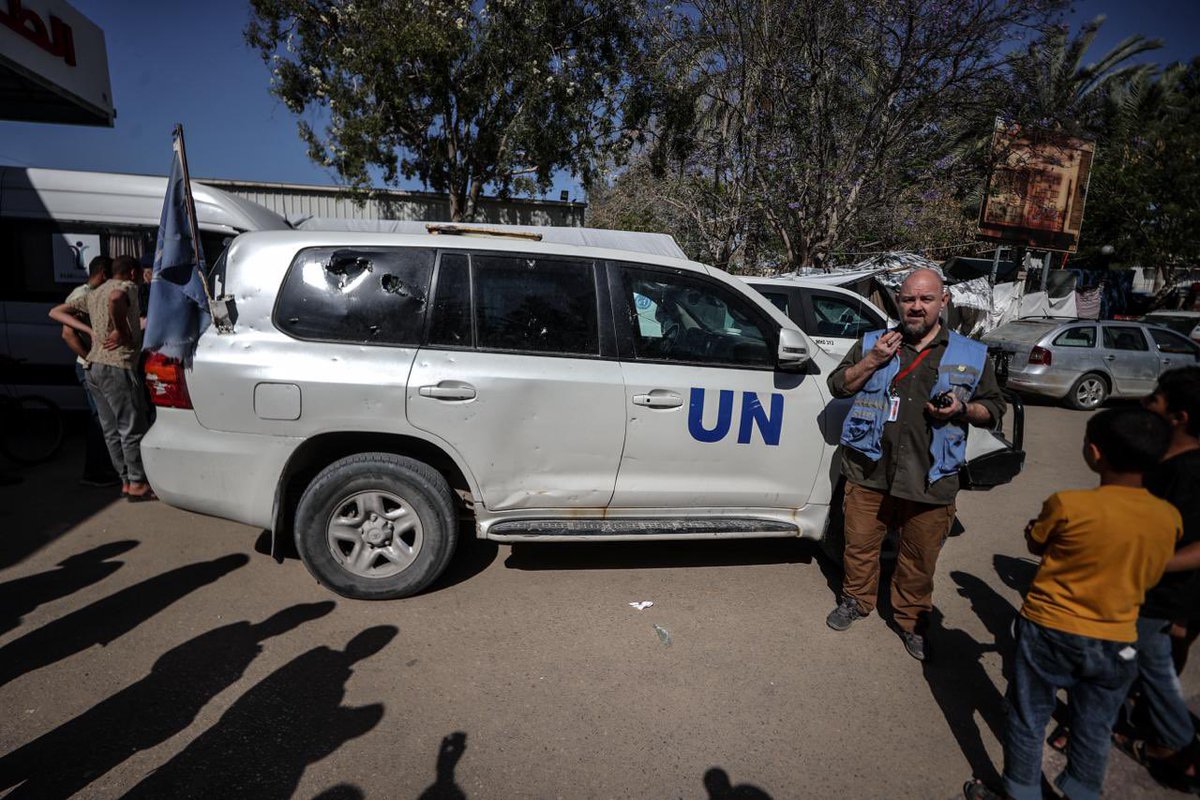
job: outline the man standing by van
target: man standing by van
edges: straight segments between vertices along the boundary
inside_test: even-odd
[[[945,329],[939,317],[949,298],[941,276],[932,269],[917,269],[906,278],[897,295],[901,319],[899,329],[869,332],[854,346],[828,380],[830,391],[837,398],[854,398],[841,433],[841,469],[846,481],[844,506],[845,526],[844,579],[840,604],[827,616],[828,627],[842,632],[875,609],[880,571],[880,548],[890,526],[900,528],[899,551],[891,589],[891,602],[907,653],[923,662],[931,655],[924,633],[932,606],[933,577],[938,556],[954,519],[959,470],[965,463],[966,425],[989,426],[1000,419],[1006,408],[983,344]]]
[[[84,469],[81,483],[92,486],[106,487],[119,484],[119,478],[112,465],[99,422],[97,408],[86,383],[87,357],[91,343],[79,332],[67,325],[62,326],[62,337],[66,345],[76,355],[75,374],[84,391],[90,413],[86,424]],[[93,258],[88,266],[89,276],[87,281],[74,289],[66,298],[67,305],[87,294],[110,279],[112,259],[107,256],[99,255]]]
[[[141,341],[137,287],[131,280],[138,264],[130,256],[119,256],[113,262],[111,279],[85,295],[57,306],[50,311],[51,318],[89,336],[92,344],[87,356],[87,387],[96,403],[101,426],[111,459],[123,482],[123,491],[131,501],[156,499],[145,477],[140,452],[140,442],[148,426],[146,402],[141,376],[136,369]],[[82,320],[83,315],[91,321],[90,325]]]

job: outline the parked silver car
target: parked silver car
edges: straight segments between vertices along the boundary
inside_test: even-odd
[[[982,337],[996,355],[999,350],[1008,365],[1007,387],[1019,392],[1061,399],[1075,409],[1094,409],[1111,397],[1141,397],[1152,391],[1159,375],[1168,369],[1197,363],[1200,358],[1200,346],[1181,335],[1165,328],[1131,321],[1110,320],[1106,321],[1053,318],[1024,318],[1002,325]]]

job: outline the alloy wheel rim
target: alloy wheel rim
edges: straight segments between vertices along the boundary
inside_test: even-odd
[[[423,543],[423,529],[417,513],[403,498],[391,492],[372,490],[349,495],[337,503],[326,525],[327,545],[334,560],[345,570],[358,577],[378,579],[394,576],[411,566],[419,554]]]

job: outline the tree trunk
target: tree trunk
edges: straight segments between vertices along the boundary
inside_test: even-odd
[[[464,209],[467,204],[465,187],[451,187],[448,193],[449,203],[449,222],[462,222],[464,217]]]

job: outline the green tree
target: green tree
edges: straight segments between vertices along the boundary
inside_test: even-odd
[[[995,117],[995,106],[980,107],[990,85],[1004,76],[1007,46],[1022,32],[1043,27],[1064,4],[1055,0],[799,0],[695,0],[675,12],[656,15],[653,73],[659,101],[650,163],[676,183],[694,189],[679,201],[692,204],[693,216],[711,221],[715,233],[724,225],[726,264],[753,269],[761,259],[789,267],[828,264],[831,255],[858,240],[865,210],[887,205],[927,184],[941,158],[951,151],[967,121]]]
[[[643,110],[641,84],[628,79],[626,69],[641,47],[637,23],[643,4],[634,0],[251,0],[252,17],[244,34],[271,69],[271,90],[297,115],[316,108],[329,120],[319,131],[302,119],[298,126],[313,161],[332,168],[353,187],[369,187],[373,169],[389,184],[414,177],[432,190],[449,194],[451,220],[471,220],[485,186],[502,196],[512,191],[547,190],[555,171],[567,170],[588,186],[596,163],[629,145]]]
[[[1172,65],[1153,78],[1143,77],[1112,94],[1107,105],[1107,135],[1101,139],[1090,183],[1080,253],[1087,256],[1106,245],[1114,247],[1116,262],[1162,268],[1169,274],[1175,268],[1200,263],[1200,151],[1200,58],[1187,65]]]

